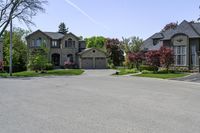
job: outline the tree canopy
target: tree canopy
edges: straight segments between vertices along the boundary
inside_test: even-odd
[[[24,22],[28,27],[32,24],[33,26],[34,24],[32,20],[32,17],[36,16],[38,12],[43,12],[46,10],[43,8],[46,3],[47,5],[47,0],[0,0],[0,37],[1,37],[4,31],[5,31],[9,24],[11,20],[17,18],[20,22]]]
[[[61,23],[60,23],[59,27],[59,31],[57,32],[64,34],[68,33],[69,28],[66,28],[66,26],[64,22],[63,22]]]
[[[132,36],[134,37],[126,38],[121,38],[123,39],[122,44],[122,48],[126,54],[131,53],[135,52],[134,53],[141,51],[139,50],[141,50],[141,46],[143,43],[143,39],[139,38],[140,37]]]
[[[92,48],[93,47],[102,49],[103,48],[104,48],[106,40],[107,39],[101,36],[93,36],[95,37],[87,38],[85,39],[87,48]]]
[[[27,35],[28,32],[20,28],[14,28],[13,33],[13,66],[20,66],[22,68],[26,68],[27,60],[27,47],[24,39],[23,39],[25,35]],[[8,66],[9,65],[9,61],[10,53],[9,55],[10,47],[10,33],[9,31],[5,31],[2,37],[3,37],[3,42],[4,46],[3,49],[4,61],[4,65]]]

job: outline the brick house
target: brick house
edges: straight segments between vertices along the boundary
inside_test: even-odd
[[[184,67],[190,70],[195,70],[199,69],[199,58],[198,54],[200,50],[200,23],[190,22],[188,22],[184,20],[183,22],[179,24],[176,28],[172,29],[170,29],[156,33],[144,41],[143,45],[142,46],[142,50],[148,51],[149,50],[156,50],[160,49],[161,46],[164,46],[172,48],[174,51],[175,59],[175,63],[174,65],[178,67]]]

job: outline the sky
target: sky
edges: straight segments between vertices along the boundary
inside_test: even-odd
[[[46,12],[44,13],[40,13],[35,17],[33,18],[33,22],[37,25],[31,27],[32,31],[39,29],[43,31],[50,31],[54,32],[58,31],[58,26],[61,22],[65,22],[66,26],[69,27],[69,31],[79,36],[87,37],[98,36],[102,36],[121,39],[123,37],[139,36],[141,38],[145,39],[149,37],[156,32],[159,32],[167,23],[174,22],[181,22],[184,20],[190,21],[195,20],[200,16],[200,8],[199,10],[200,0],[47,0],[50,2],[45,6]],[[15,22],[15,27],[21,27],[25,28],[25,25],[21,23]]]

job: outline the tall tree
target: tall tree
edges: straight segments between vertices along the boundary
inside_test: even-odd
[[[123,64],[124,58],[124,53],[122,49],[121,48],[121,44],[119,40],[117,39],[107,39],[105,44],[106,46],[107,52],[110,57],[110,58],[112,62],[115,66],[119,66]]]
[[[0,0],[0,37],[1,37],[4,31],[5,31],[9,24],[11,20],[17,18],[20,22],[24,22],[29,28],[30,25],[34,25],[33,20],[32,22],[32,17],[36,16],[38,12],[43,12],[46,10],[42,7],[46,4],[47,4],[47,0]]]
[[[66,26],[64,22],[63,22],[61,23],[60,23],[59,27],[59,31],[57,32],[64,34],[68,33],[69,28],[66,28]]]
[[[27,61],[27,47],[25,43],[25,40],[23,38],[26,34],[27,36],[27,31],[24,30],[19,28],[14,28],[13,33],[13,66],[15,67],[19,67],[23,69],[27,68],[26,67]],[[8,66],[9,64],[9,58],[10,54],[9,53],[10,49],[9,44],[10,46],[10,33],[9,31],[5,31],[3,35],[3,42],[4,46],[3,49],[4,61],[4,65]]]
[[[143,43],[143,39],[139,38],[140,37],[132,36],[134,37],[126,38],[121,38],[123,39],[122,44],[122,48],[126,54],[130,53],[131,51],[131,53],[135,52],[135,53],[140,51],[141,50],[141,46]]]

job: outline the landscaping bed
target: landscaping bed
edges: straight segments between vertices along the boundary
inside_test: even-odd
[[[28,71],[13,73],[13,77],[35,77],[50,76],[64,76],[77,75],[81,75],[84,71],[80,69],[63,69],[59,70],[51,70],[47,71],[44,73],[42,73],[38,72],[38,73],[34,71]],[[9,77],[9,74],[7,73],[0,73],[0,77]]]

